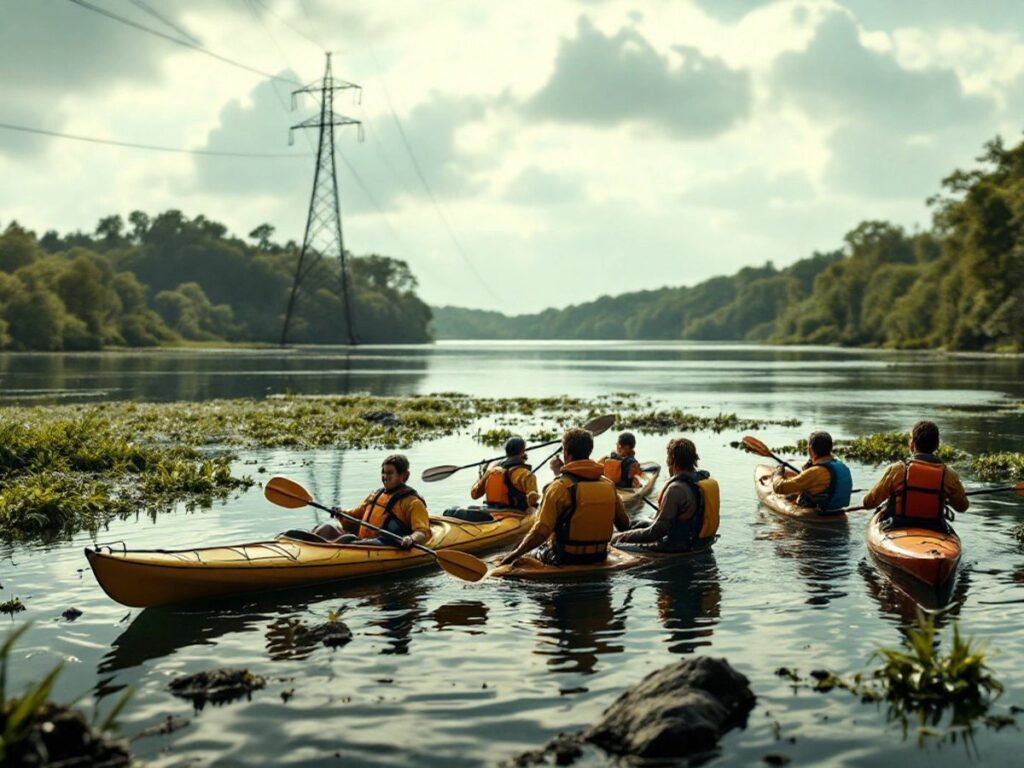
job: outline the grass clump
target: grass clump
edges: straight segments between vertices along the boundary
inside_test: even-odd
[[[48,700],[63,664],[57,664],[42,680],[29,684],[21,694],[8,696],[8,664],[14,644],[28,628],[27,624],[10,632],[0,649],[0,766],[69,765],[127,766],[132,764],[131,756],[123,744],[106,740],[103,735],[114,726],[114,721],[132,694],[130,689],[120,698],[101,725],[89,724],[81,713]]]
[[[13,598],[0,603],[0,613],[12,615],[15,613],[26,610],[24,605],[18,597]]]
[[[1024,453],[1014,452],[998,452],[973,457],[970,462],[970,473],[982,480],[990,482],[1016,482],[1024,480]]]
[[[748,430],[756,430],[768,425],[789,426],[799,426],[801,422],[795,419],[775,420],[762,420],[742,418],[733,413],[704,416],[685,412],[679,409],[627,413],[619,418],[616,428],[635,429],[654,434],[664,434],[677,431],[710,431],[719,433],[727,429]]]

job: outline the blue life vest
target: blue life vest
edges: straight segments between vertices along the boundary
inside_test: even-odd
[[[830,476],[829,485],[825,492],[814,496],[814,500],[820,511],[824,514],[849,506],[851,498],[853,481],[850,469],[843,463],[835,459],[817,465],[826,468]]]

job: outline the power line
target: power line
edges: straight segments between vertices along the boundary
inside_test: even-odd
[[[299,5],[310,29],[311,34],[315,34],[315,30],[316,28],[311,19],[304,0],[299,0]],[[319,48],[326,50],[326,48],[320,41],[315,43],[321,47]]]
[[[162,32],[119,15],[85,0],[68,0],[72,3],[126,25],[176,44],[205,54],[222,62],[264,77],[288,83],[294,85],[302,85],[297,81],[272,74],[221,55],[212,51],[205,47]]]
[[[381,85],[389,110],[397,128],[402,142],[417,175],[428,195],[451,240],[457,251],[478,282],[496,302],[504,306],[505,302],[499,296],[490,286],[480,273],[457,237],[453,228],[428,182],[408,139],[403,126],[394,108],[388,89],[381,73],[380,65],[373,48],[368,46],[369,51],[374,62],[377,73],[377,78]]]
[[[264,9],[264,11],[272,16],[294,33],[300,36],[323,51],[324,47],[320,42],[296,27],[275,12],[262,0],[253,0]],[[303,12],[305,15],[305,8],[303,5]]]
[[[255,153],[209,150],[182,148],[120,141],[60,132],[26,126],[0,122],[0,129],[48,136],[73,140],[90,143],[170,153],[212,156],[255,158],[282,158],[307,159],[309,156],[292,153]]]
[[[128,0],[133,4],[148,14],[154,17],[160,21],[166,26],[172,29],[184,38],[200,46],[202,42],[186,30],[160,13],[142,0]]]

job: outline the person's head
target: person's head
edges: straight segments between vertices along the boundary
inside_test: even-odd
[[[562,439],[562,444],[565,462],[567,463],[571,461],[589,459],[593,449],[593,437],[586,429],[575,427],[566,430]]]
[[[507,458],[526,459],[526,442],[521,436],[513,436],[506,441],[504,447],[505,453]]]
[[[911,450],[916,453],[920,453],[933,454],[939,449],[940,439],[939,429],[937,425],[931,421],[921,420],[914,424],[911,434]]]
[[[696,469],[699,458],[694,444],[691,440],[684,438],[677,438],[669,441],[667,445],[667,462],[671,475],[686,471],[691,472]]]
[[[808,440],[808,452],[812,460],[831,455],[833,446],[833,441],[831,436],[828,432],[822,431],[815,431],[810,434]]]
[[[631,454],[635,449],[636,443],[636,439],[634,434],[630,432],[622,432],[617,439],[616,452],[620,454]]]
[[[408,481],[410,474],[409,470],[410,466],[408,458],[404,455],[400,454],[393,454],[386,457],[382,463],[381,470],[381,480],[385,490],[391,491],[399,487]]]

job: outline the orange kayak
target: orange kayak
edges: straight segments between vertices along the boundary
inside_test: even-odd
[[[492,570],[487,576],[495,578],[534,580],[573,580],[636,567],[646,562],[644,557],[609,546],[607,559],[599,563],[574,565],[550,565],[531,555],[525,555],[511,565],[500,565]]]
[[[848,519],[847,513],[823,515],[816,508],[800,506],[795,500],[773,493],[771,486],[771,481],[774,471],[774,467],[767,465],[758,465],[755,469],[755,488],[760,502],[769,509],[779,515],[804,522],[833,525],[846,523]]]
[[[948,582],[955,572],[961,556],[961,541],[954,531],[944,533],[923,528],[897,528],[889,530],[883,529],[881,513],[876,513],[869,523],[867,537],[868,550],[882,564],[911,577],[934,589],[939,589]]]

